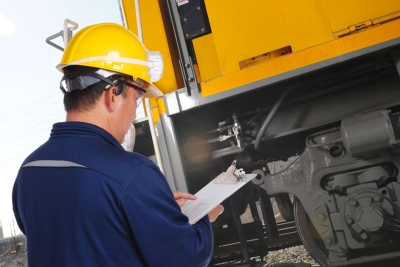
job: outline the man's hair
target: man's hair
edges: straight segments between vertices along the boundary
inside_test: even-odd
[[[95,105],[97,101],[101,96],[106,89],[108,84],[102,80],[98,82],[89,86],[83,90],[74,90],[70,92],[66,92],[63,99],[65,111],[68,112],[74,111],[77,112],[83,112],[91,110]],[[86,71],[94,72],[99,69],[89,67],[77,66],[69,66],[64,69],[64,76],[73,72]],[[126,90],[125,87],[121,95],[122,97],[126,97]]]

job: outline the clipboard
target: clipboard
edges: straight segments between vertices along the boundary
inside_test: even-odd
[[[217,184],[213,181],[226,173],[222,172],[221,174],[214,179],[194,195],[198,198],[195,200],[187,200],[184,205],[181,209],[183,214],[185,214],[189,219],[189,223],[193,225],[221,203],[230,196],[254,178],[255,178],[257,174],[247,174],[243,182],[239,181],[235,184]]]

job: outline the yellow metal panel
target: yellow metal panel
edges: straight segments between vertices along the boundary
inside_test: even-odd
[[[385,0],[381,1],[373,0],[327,0],[321,0],[321,3],[325,6],[327,14],[329,18],[333,33],[337,35],[349,32],[348,28],[369,21],[376,23],[383,20],[392,18],[396,16],[400,16],[400,0]]]
[[[201,84],[202,97],[205,97],[228,90],[279,74],[323,61],[332,58],[356,51],[371,46],[400,37],[400,18],[384,24],[360,31],[355,34],[350,35],[300,51],[287,55],[276,58],[270,61],[260,64],[210,80]]]
[[[276,1],[283,6],[283,13],[285,13],[285,32],[279,33],[288,37],[290,41],[288,43],[292,48],[294,52],[302,50],[334,39],[334,37],[331,32],[328,18],[320,1],[322,0],[304,0],[300,1],[292,0],[288,0],[284,1]],[[274,13],[274,17],[281,17],[280,13]],[[277,38],[274,36],[270,36],[267,38]],[[274,28],[274,25],[269,26]]]
[[[164,99],[161,99],[157,100],[158,110],[159,108],[159,114],[163,114],[166,113],[167,109],[166,111],[166,106],[165,104]]]
[[[285,60],[288,71],[292,70],[312,64],[338,56],[340,53],[337,43],[334,41],[332,41],[319,46],[308,49],[303,50],[299,52],[288,55],[280,60]]]
[[[158,107],[157,106],[157,100],[154,98],[150,98],[150,108]]]
[[[154,108],[157,108],[157,99],[155,98],[150,98],[149,101],[150,110]],[[144,112],[146,117],[148,116],[147,107],[146,103],[148,102],[143,100],[142,102],[144,107]]]
[[[125,17],[126,23],[127,28],[137,35],[138,35],[138,31],[136,18],[135,11],[136,13],[135,5],[135,1],[129,0],[131,1],[123,0],[122,1],[122,6],[125,12]]]
[[[217,53],[215,47],[213,36],[212,34],[208,34],[193,40],[193,45],[196,52],[196,57],[201,78],[203,82],[221,75],[221,68],[219,62]]]
[[[160,51],[163,57],[164,63],[164,73],[160,81],[156,82],[155,84],[162,92],[167,93],[171,92],[177,89],[178,87],[172,61],[169,45],[167,39],[163,21],[158,0],[139,0],[141,13],[142,25],[143,39],[145,45],[148,50],[156,51]],[[124,0],[122,1],[128,28],[132,31],[137,34],[136,12],[133,0]]]
[[[323,9],[318,0],[304,0],[300,1],[290,0],[273,1],[257,0],[250,0],[246,1],[238,0],[205,0],[210,23],[213,34],[214,42],[223,75],[240,70],[239,62],[289,46],[291,46],[294,51],[298,51],[333,39],[328,19]]]
[[[151,110],[152,114],[153,122],[156,123],[160,121],[160,116],[158,108],[154,108]]]

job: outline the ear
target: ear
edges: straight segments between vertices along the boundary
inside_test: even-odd
[[[109,88],[104,92],[105,96],[105,100],[107,108],[109,111],[113,112],[115,108],[115,96],[116,98],[115,90],[116,90],[115,86],[112,86]]]

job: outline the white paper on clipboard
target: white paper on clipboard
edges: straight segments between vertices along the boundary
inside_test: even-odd
[[[246,174],[246,176],[243,183],[239,181],[235,184],[215,184],[213,180],[194,195],[198,198],[195,200],[187,200],[183,207],[181,209],[183,214],[185,214],[189,219],[189,223],[193,225],[195,223],[210,212],[213,209],[238,190],[254,178],[257,174]],[[225,173],[226,172],[222,172],[217,178]]]

